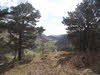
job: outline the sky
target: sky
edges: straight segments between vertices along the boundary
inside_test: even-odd
[[[74,11],[76,7],[76,5],[82,1],[83,0],[0,0],[0,6],[2,6],[2,8],[8,7],[15,6],[21,3],[21,2],[25,2],[27,1],[33,5],[33,7],[34,7],[38,10],[40,11],[41,15],[40,21],[37,23],[37,26],[43,26],[46,31],[44,31],[44,34],[49,35],[56,35],[65,34],[67,33],[65,29],[66,29],[66,26],[61,23],[63,19],[63,17],[68,16],[67,13],[69,11]]]

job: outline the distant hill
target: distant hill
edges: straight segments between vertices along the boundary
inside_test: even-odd
[[[70,39],[67,38],[67,33],[66,35],[62,35],[61,39],[60,37],[59,40],[54,44],[57,46],[58,50],[68,50],[72,48],[72,44]]]
[[[57,41],[64,37],[66,34],[60,35],[53,35],[47,36],[44,34],[40,35],[42,36],[38,36],[38,40],[39,39],[47,41],[51,41],[49,40],[53,41]]]
[[[37,37],[38,40],[42,40],[46,42],[48,42],[50,40],[49,37],[44,34],[41,35]]]
[[[67,34],[57,35],[53,35],[47,36],[44,34],[43,34],[37,38],[39,39],[37,40],[41,40],[45,42],[53,41],[57,41],[55,42],[55,46],[57,47],[57,50],[68,50],[72,48],[72,44],[70,39],[67,38]]]
[[[55,51],[56,50],[56,46],[55,45],[56,41],[53,40],[47,36],[43,34],[42,35],[37,37],[36,42],[35,40],[36,47],[35,51],[40,52]]]
[[[47,37],[49,38],[56,41],[60,40],[62,37],[66,35],[67,34],[64,34],[60,35],[51,35]]]

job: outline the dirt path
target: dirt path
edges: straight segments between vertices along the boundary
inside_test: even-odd
[[[60,75],[59,71],[56,70],[52,64],[53,61],[48,60],[44,60],[38,59],[39,60],[35,60],[35,62],[28,64],[27,64],[23,66],[16,67],[13,69],[5,73],[4,75]]]
[[[33,64],[35,64],[33,68],[33,71],[32,69],[29,75],[59,75],[59,72],[55,71],[53,65],[52,67],[52,62],[50,61],[46,61],[40,60],[42,61],[37,61]]]

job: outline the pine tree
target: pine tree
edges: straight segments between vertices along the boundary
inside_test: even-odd
[[[7,18],[8,18],[8,31],[11,36],[12,44],[14,44],[14,46],[16,49],[17,52],[18,50],[18,60],[21,60],[24,52],[24,49],[32,49],[34,46],[34,42],[37,36],[41,34],[44,30],[43,27],[36,27],[36,23],[40,20],[37,20],[41,17],[39,11],[34,8],[30,3],[23,3],[15,7],[11,7],[11,11]]]
[[[95,4],[95,1],[93,0],[83,0],[83,2],[76,6],[78,7],[74,10],[76,11],[70,12],[68,13],[69,17],[64,17],[63,20],[63,24],[67,25],[68,27],[67,29],[70,37],[71,35],[75,40],[75,36],[77,41],[78,47],[79,48],[81,49],[79,50],[83,50],[85,51],[90,48],[90,43],[91,45],[92,48],[93,44],[91,44],[89,40],[90,39],[92,39],[93,40],[92,43],[94,43],[94,37],[96,33],[96,31],[98,28],[97,20],[96,15],[97,11],[96,8],[97,8]],[[76,45],[76,43],[73,44]]]

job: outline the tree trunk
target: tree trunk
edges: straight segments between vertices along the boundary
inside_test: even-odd
[[[18,59],[19,61],[22,60],[22,34],[20,32],[19,37],[19,44],[18,55]]]
[[[86,50],[88,47],[88,41],[87,30],[84,30],[83,33],[83,40],[82,38],[83,42],[82,47],[83,47],[83,51],[87,51]]]

